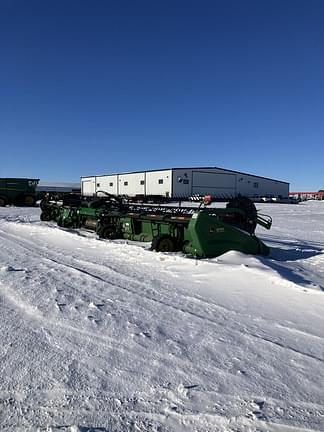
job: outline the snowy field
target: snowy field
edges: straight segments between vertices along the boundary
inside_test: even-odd
[[[0,309],[1,313],[0,376],[0,431],[102,431],[106,432],[135,431],[263,432],[324,431],[324,202],[308,202],[297,205],[257,204],[257,208],[273,217],[273,226],[270,232],[258,227],[257,234],[272,248],[271,257],[257,257],[234,252],[209,260],[190,259],[180,253],[166,254],[151,252],[145,244],[140,246],[120,241],[97,240],[95,234],[60,229],[53,224],[39,221],[40,209],[0,208]]]

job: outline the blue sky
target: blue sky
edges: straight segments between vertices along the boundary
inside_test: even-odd
[[[1,161],[0,176],[38,177],[42,180],[77,181],[83,175],[185,166],[217,166],[290,181],[292,190],[324,190],[324,1],[320,0],[117,0],[78,1],[66,0],[0,0],[0,131]]]

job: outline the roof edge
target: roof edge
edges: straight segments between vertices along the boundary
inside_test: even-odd
[[[244,172],[227,169],[220,167],[215,166],[203,167],[178,167],[166,168],[146,170],[142,170],[130,171],[120,172],[101,174],[81,176],[80,179],[85,178],[96,177],[118,175],[132,174],[143,173],[172,170],[183,170],[185,169],[190,170],[194,170],[199,169],[197,170],[208,169],[217,169],[229,172],[243,175],[247,175],[253,177],[260,178],[268,180],[275,181],[279,183],[289,184],[291,183],[285,181],[272,178]]]

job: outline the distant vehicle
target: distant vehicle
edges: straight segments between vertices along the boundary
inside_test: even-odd
[[[278,196],[268,195],[262,196],[258,195],[254,195],[253,198],[251,198],[253,202],[258,203],[270,203],[289,204],[298,204],[300,201],[300,199],[296,198],[290,196],[286,197],[280,195]]]
[[[261,197],[261,201],[266,202],[272,202],[273,200],[272,196],[266,195],[268,196],[265,196]]]
[[[21,178],[0,178],[0,206],[4,206],[10,204],[22,206],[34,206],[36,202],[36,189],[39,179]]]

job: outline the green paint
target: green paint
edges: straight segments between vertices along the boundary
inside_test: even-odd
[[[166,208],[142,208],[138,206],[133,207],[103,200],[98,200],[86,205],[81,201],[79,206],[60,206],[56,203],[42,202],[42,220],[54,220],[61,226],[73,228],[86,228],[96,231],[99,237],[111,239],[116,238],[147,242],[152,242],[152,248],[163,251],[182,251],[186,254],[201,258],[216,257],[230,250],[235,250],[250,254],[269,255],[270,249],[253,234],[257,223],[270,230],[272,219],[266,216],[260,217],[258,216],[253,203],[246,201],[242,208],[231,207],[219,209],[215,208],[209,209],[205,208],[194,211],[190,209],[174,209],[173,214]]]

